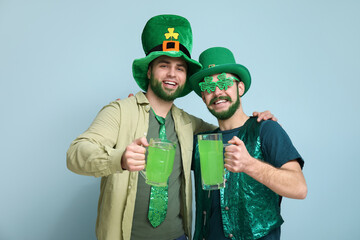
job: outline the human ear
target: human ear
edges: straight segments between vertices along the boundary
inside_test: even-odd
[[[238,83],[239,96],[241,97],[244,93],[245,91],[245,86],[243,82],[242,81]]]
[[[147,78],[150,79],[151,77],[151,72],[152,70],[150,65],[148,68],[147,74]]]
[[[205,100],[204,92],[201,92],[201,97],[204,103],[206,103]]]

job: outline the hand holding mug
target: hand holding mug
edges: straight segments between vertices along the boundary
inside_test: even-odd
[[[226,169],[232,172],[245,172],[246,169],[252,164],[253,160],[253,159],[250,154],[249,154],[243,141],[238,138],[238,137],[235,136],[227,143],[231,143],[225,148],[224,161],[225,161],[225,165],[224,165]]]
[[[145,167],[145,157],[146,149],[145,147],[149,146],[149,145],[146,138],[144,137],[140,137],[142,138],[135,139],[132,143],[127,146],[123,154],[121,161],[121,165],[123,169],[130,171],[139,171],[144,169]]]
[[[148,153],[146,161],[146,168],[140,171],[141,175],[145,178],[145,182],[150,185],[155,186],[161,186],[163,187],[168,185],[168,180],[171,174],[173,167],[175,157],[176,149],[176,143],[171,142],[167,140],[156,138],[155,139],[151,138],[148,147]]]

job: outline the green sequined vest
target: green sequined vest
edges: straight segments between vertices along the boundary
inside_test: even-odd
[[[280,197],[275,193],[264,185],[258,182],[251,177],[244,173],[237,173],[227,172],[225,176],[226,178],[226,187],[220,190],[220,200],[224,234],[231,239],[244,240],[257,239],[267,235],[268,233],[282,224],[283,220],[280,214]],[[198,145],[196,144],[194,163],[193,168],[195,172],[196,200],[196,216],[194,240],[206,239],[208,237],[209,223],[208,225],[211,209],[211,205],[212,191],[208,191],[202,190],[201,183],[200,161],[199,156]],[[245,144],[250,155],[257,159],[263,160],[259,133],[260,125],[255,118],[251,117],[240,129],[238,136]]]

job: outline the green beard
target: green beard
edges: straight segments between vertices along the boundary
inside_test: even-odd
[[[220,112],[216,112],[212,109],[207,108],[211,113],[213,115],[218,119],[220,120],[224,120],[228,119],[233,116],[233,115],[237,110],[239,108],[240,102],[240,98],[237,94],[237,98],[236,102],[231,105],[228,110],[227,110]],[[231,98],[230,101],[231,103]],[[212,100],[211,102],[213,102]]]
[[[150,86],[153,92],[161,99],[168,102],[173,101],[180,96],[185,86],[185,84],[181,86],[179,85],[177,89],[174,91],[168,91],[163,89],[162,87],[162,83],[154,78],[152,74],[151,77],[149,81]]]

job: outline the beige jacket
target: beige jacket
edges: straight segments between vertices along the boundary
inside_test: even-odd
[[[98,114],[88,130],[87,130],[72,142],[67,153],[67,167],[72,171],[78,174],[98,177],[102,177],[99,201],[98,206],[98,214],[96,226],[96,235],[99,240],[125,240],[130,239],[131,234],[133,214],[137,188],[138,172],[131,172],[121,169],[121,158],[127,145],[128,145],[135,139],[145,136],[148,131],[149,115],[150,105],[147,99],[143,93],[139,92],[135,96],[122,100],[111,103],[103,108]],[[184,230],[188,236],[191,236],[192,196],[191,177],[190,173],[194,133],[210,130],[216,127],[206,123],[200,119],[188,114],[182,110],[173,105],[172,110],[172,114],[175,124],[175,128],[181,148],[181,152],[183,167],[183,173],[182,196],[186,196],[182,203],[181,213],[183,217]]]

